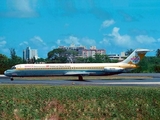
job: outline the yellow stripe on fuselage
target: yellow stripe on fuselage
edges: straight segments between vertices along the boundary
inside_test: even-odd
[[[62,67],[58,66],[50,67],[39,67],[27,68],[29,67],[25,68],[16,68],[16,70],[104,70],[105,67],[118,67],[126,69],[129,68],[135,68],[138,66],[131,64],[122,64],[118,63],[117,65],[116,63],[114,64],[110,65],[112,64],[105,65],[104,63],[104,65],[94,66],[95,65],[88,66],[84,67],[86,66],[78,66],[74,65],[76,66]]]
[[[16,68],[16,70],[24,70],[26,68]]]

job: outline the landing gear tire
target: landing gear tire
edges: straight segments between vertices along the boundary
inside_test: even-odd
[[[10,79],[12,82],[14,80],[12,76]]]
[[[79,81],[83,81],[83,78],[80,74],[78,77]]]

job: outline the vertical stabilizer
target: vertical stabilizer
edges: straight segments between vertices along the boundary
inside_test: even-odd
[[[133,51],[126,59],[121,62],[122,63],[135,64],[135,65],[139,63],[142,58],[144,57],[146,53],[150,51],[149,49],[137,49]]]

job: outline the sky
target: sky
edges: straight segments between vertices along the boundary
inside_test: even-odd
[[[22,51],[27,47],[31,47],[31,49],[38,49],[38,56],[42,58],[46,58],[48,52],[60,46],[70,46],[72,43],[76,46],[85,46],[86,48],[90,48],[90,46],[95,46],[99,49],[105,49],[107,54],[115,53],[119,54],[121,52],[126,51],[130,49],[145,48],[153,50],[156,50],[160,48],[160,0],[0,0],[0,53],[5,55],[10,56],[10,49],[14,48],[18,56],[22,57]],[[155,52],[152,52],[147,55],[154,56]]]

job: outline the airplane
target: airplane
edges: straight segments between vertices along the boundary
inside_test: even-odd
[[[118,74],[131,71],[132,70],[138,67],[137,65],[140,61],[145,55],[145,54],[151,50],[148,49],[136,49],[124,60],[120,62],[116,63],[75,63],[57,64],[19,64],[14,66],[10,69],[9,69],[4,72],[5,76],[10,77],[11,81],[15,80],[12,78],[15,77],[27,77],[46,76],[78,76],[79,81],[80,80],[83,80],[83,76],[104,76]]]

